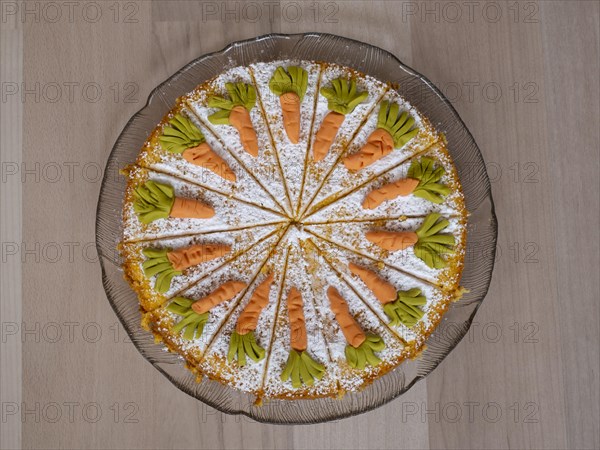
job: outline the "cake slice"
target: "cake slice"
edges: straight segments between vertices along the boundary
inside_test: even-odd
[[[396,167],[415,155],[422,153],[441,140],[440,136],[420,113],[394,91],[387,91],[382,100],[372,112],[353,140],[349,144],[322,182],[306,213],[311,214],[316,209],[338,197],[340,192],[345,192]]]
[[[277,312],[272,341],[269,349],[267,366],[261,390],[264,397],[289,399],[298,398],[312,398],[336,395],[337,385],[334,368],[328,352],[328,345],[323,336],[323,325],[316,312],[309,283],[303,275],[306,270],[306,264],[297,241],[288,247],[289,254],[285,268],[285,276],[279,299],[279,308]],[[306,379],[300,372],[300,365],[307,370]],[[313,370],[318,370],[320,375],[314,375]]]
[[[185,101],[189,106],[198,120],[208,129],[235,160],[237,166],[263,188],[269,198],[282,210],[288,212],[292,210],[286,182],[263,113],[251,73],[247,68],[238,67],[229,70],[200,86],[185,97]]]
[[[125,244],[121,245],[121,252],[124,258],[124,267],[128,282],[138,294],[142,308],[147,311],[151,310],[184,291],[204,277],[213,273],[216,269],[227,265],[250,252],[262,249],[261,243],[272,244],[277,242],[278,233],[281,234],[281,228],[273,224],[255,228],[251,232],[244,230],[211,233],[168,239],[164,239]],[[164,277],[172,275],[162,289],[156,285]],[[180,254],[188,250],[194,253],[193,259]],[[186,261],[193,264],[186,268],[180,267],[186,265]],[[152,267],[156,267],[160,265],[158,269],[149,271]],[[184,264],[174,264],[173,261]]]
[[[360,182],[355,181],[345,189],[338,192],[316,205],[315,212],[305,218],[305,223],[321,223],[355,221],[400,220],[411,217],[422,217],[436,211],[445,217],[463,215],[465,211],[464,198],[461,191],[459,180],[451,159],[444,145],[439,143],[429,148],[426,152],[420,153],[393,167]]]
[[[372,113],[387,90],[389,86],[370,77],[362,77],[356,72],[349,68],[330,64],[324,64],[319,84],[320,88],[316,106],[311,140],[305,167],[304,181],[301,191],[302,198],[299,206],[296,210],[297,216],[301,216],[309,205],[332,168],[363,126],[368,117]],[[330,145],[321,145],[325,149],[319,149],[319,132],[323,133],[322,129],[330,129],[333,136]],[[342,91],[351,89],[354,82],[355,92],[354,96],[347,97],[336,96],[334,89],[336,83],[340,83]],[[341,123],[332,123],[331,119],[342,115],[339,111],[346,112],[339,119]],[[340,104],[335,110],[330,108]],[[329,98],[323,95],[329,93]],[[337,130],[331,129],[337,125]],[[327,127],[328,122],[333,124]]]
[[[199,234],[241,230],[260,226],[280,224],[284,222],[280,215],[243,200],[208,190],[179,178],[137,166],[131,166],[127,169],[129,178],[126,194],[123,218],[124,239],[125,243]],[[157,198],[144,198],[144,194],[153,197],[150,189],[159,189]],[[192,201],[192,209],[188,206]],[[164,189],[167,194],[159,190]]]
[[[445,218],[433,213],[423,218],[408,218],[402,221],[372,222],[347,222],[342,224],[308,225],[304,227],[307,232],[338,247],[393,267],[401,271],[450,291],[457,289],[462,271],[465,247],[466,230],[463,219],[453,217]],[[431,236],[418,236],[423,225],[435,218],[433,227],[440,227],[447,221],[446,226],[434,233],[434,240],[443,243],[433,242],[434,256],[430,253]],[[436,236],[443,237],[435,240]]]
[[[294,206],[298,204],[310,139],[313,132],[313,125],[316,103],[319,93],[321,65],[313,62],[301,61],[275,61],[273,62],[252,64],[250,70],[256,83],[259,98],[265,113],[270,134],[273,139],[275,148],[278,154],[292,202]],[[297,129],[291,139],[288,134],[284,117],[284,108],[299,110]],[[301,81],[306,81],[304,86]]]

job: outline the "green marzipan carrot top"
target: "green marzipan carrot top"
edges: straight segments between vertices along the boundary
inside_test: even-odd
[[[189,148],[195,147],[205,142],[205,138],[201,131],[187,118],[180,114],[176,114],[169,122],[171,126],[165,126],[163,130],[163,134],[159,137],[159,141],[162,147],[167,151],[179,154]]]
[[[418,240],[414,247],[414,251],[415,255],[424,261],[429,267],[439,269],[447,266],[447,261],[441,256],[453,252],[453,248],[455,244],[455,238],[450,234],[439,233],[449,226],[449,221],[445,219],[441,219],[440,213],[432,213],[427,216],[419,229],[416,230]]]

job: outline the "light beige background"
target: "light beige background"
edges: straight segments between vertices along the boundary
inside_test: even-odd
[[[0,391],[1,397],[0,444],[2,448],[490,448],[599,448],[599,432],[598,281],[599,3],[594,1],[486,2],[253,2],[249,7],[240,2],[77,2],[1,1],[0,41],[2,178],[0,187],[2,256],[1,289]],[[498,259],[488,297],[476,317],[473,329],[449,357],[427,378],[402,397],[373,412],[337,422],[311,426],[268,426],[221,414],[177,390],[128,343],[106,299],[93,245],[96,204],[100,186],[99,177],[112,145],[128,118],[142,106],[151,89],[190,60],[234,41],[272,32],[292,32],[323,31],[357,39],[382,47],[431,79],[449,96],[477,141],[488,164],[499,221]]]

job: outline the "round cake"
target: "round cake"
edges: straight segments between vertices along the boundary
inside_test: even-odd
[[[125,277],[139,297],[143,325],[170,351],[178,353],[200,383],[206,377],[256,396],[257,403],[269,398],[302,399],[340,395],[361,389],[408,358],[417,357],[451,302],[458,300],[464,290],[459,284],[463,267],[467,216],[460,184],[443,136],[425,117],[398,94],[398,87],[343,66],[313,61],[277,61],[230,68],[181,98],[149,136],[135,163],[123,170],[128,179],[123,211],[123,234],[120,249]]]

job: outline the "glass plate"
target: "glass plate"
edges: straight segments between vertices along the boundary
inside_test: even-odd
[[[232,44],[220,51],[200,57],[184,67],[152,91],[145,106],[129,120],[115,144],[108,160],[97,207],[96,243],[102,269],[103,284],[109,301],[134,344],[144,357],[182,391],[225,413],[246,415],[260,422],[289,424],[296,423],[313,423],[334,420],[372,410],[398,397],[431,372],[450,352],[467,332],[474,316],[488,290],[495,258],[497,223],[488,175],[480,152],[472,136],[450,103],[431,82],[382,49],[360,42],[329,34],[309,33],[292,35],[271,34]],[[155,126],[174,105],[177,98],[230,67],[279,59],[295,59],[325,61],[351,67],[383,81],[398,83],[398,92],[426,116],[438,130],[444,132],[463,186],[469,217],[466,256],[461,284],[469,290],[460,301],[452,304],[440,325],[427,341],[427,348],[418,359],[407,361],[360,392],[349,393],[340,399],[319,399],[294,401],[278,400],[265,401],[264,406],[254,406],[253,396],[207,379],[198,384],[193,374],[185,368],[181,357],[164,350],[163,346],[154,342],[153,335],[141,328],[137,296],[123,278],[120,257],[116,249],[121,233],[122,208],[126,179],[118,174],[119,169],[134,162],[142,146]]]

